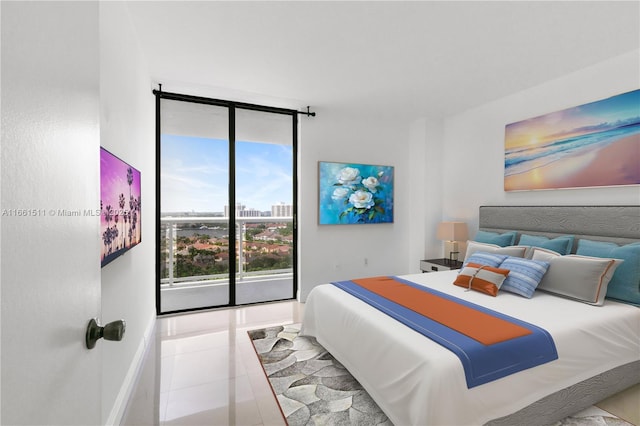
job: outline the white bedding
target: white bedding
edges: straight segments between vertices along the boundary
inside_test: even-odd
[[[367,304],[330,284],[318,286],[312,290],[307,299],[301,333],[313,336],[360,382],[395,425],[476,425],[511,414],[552,393],[611,369],[640,359],[640,308],[607,300],[602,307],[593,306],[537,291],[531,300],[504,291],[493,297],[451,285],[458,271],[444,271],[435,273],[407,275],[403,278],[493,309],[542,327],[552,334],[560,359],[471,389],[467,388],[462,366],[456,355]]]

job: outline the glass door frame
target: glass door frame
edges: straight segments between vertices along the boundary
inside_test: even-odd
[[[160,185],[161,163],[161,100],[164,99],[224,107],[228,109],[229,177],[229,211],[235,211],[236,202],[235,185],[235,161],[236,127],[235,113],[237,109],[250,110],[291,116],[292,124],[292,175],[293,203],[292,209],[293,235],[292,260],[293,278],[293,297],[279,300],[295,300],[298,291],[297,274],[298,265],[297,210],[297,155],[298,133],[298,111],[289,109],[217,99],[167,92],[164,92],[160,90],[153,90],[156,100],[156,192],[156,238],[156,315],[163,315],[197,311],[215,308],[240,306],[236,302],[236,273],[237,263],[235,255],[229,257],[229,303],[224,305],[216,305],[169,311],[161,311],[161,268],[162,264],[160,248],[162,235],[161,228],[161,189]],[[228,229],[236,231],[236,219],[235,214],[229,214]],[[236,238],[229,238],[229,253],[235,253],[237,247]],[[277,300],[266,302],[256,302],[251,304],[269,303]]]

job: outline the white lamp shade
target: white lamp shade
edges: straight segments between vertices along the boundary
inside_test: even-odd
[[[445,241],[466,241],[468,238],[468,230],[466,222],[442,222],[438,225],[437,232],[437,239]]]

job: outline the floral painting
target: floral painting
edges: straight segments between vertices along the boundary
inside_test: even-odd
[[[393,189],[394,181],[393,166],[388,166],[327,162],[319,162],[319,224],[352,224],[393,223]]]

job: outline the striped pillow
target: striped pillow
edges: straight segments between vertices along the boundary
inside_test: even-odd
[[[476,252],[467,259],[464,264],[463,267],[470,263],[495,267],[499,267],[502,262],[510,256],[505,255],[497,254],[486,252]]]
[[[453,284],[459,286],[478,291],[496,297],[502,284],[509,273],[508,270],[493,267],[474,263],[468,263],[459,273]]]
[[[511,271],[500,289],[523,296],[527,298],[531,298],[543,277],[549,267],[549,262],[537,260],[531,260],[509,256],[498,267]]]

